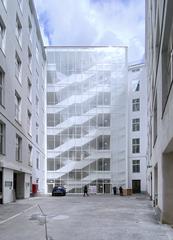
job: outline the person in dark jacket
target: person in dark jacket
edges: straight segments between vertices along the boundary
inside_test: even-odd
[[[116,194],[117,189],[115,185],[113,188],[113,192],[115,196]]]
[[[123,196],[123,188],[120,186],[119,188],[120,196]]]
[[[89,196],[88,192],[88,188],[86,184],[84,187],[84,192],[83,196],[85,197],[85,195]]]

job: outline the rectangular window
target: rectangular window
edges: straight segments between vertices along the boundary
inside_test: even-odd
[[[165,26],[168,26],[168,30],[167,28],[169,34],[166,34],[163,39],[162,56],[162,114],[164,114],[164,113],[169,96],[171,89],[173,85],[173,25],[172,21],[170,24],[170,19],[168,18],[166,19],[165,20]]]
[[[132,82],[132,88],[133,92],[141,91],[140,90],[140,80],[136,79],[133,79]]]
[[[138,97],[137,99],[133,99],[132,102],[132,109],[133,113],[135,111],[140,111],[140,100]]]
[[[22,26],[20,21],[18,15],[16,15],[16,36],[18,41],[21,47],[22,44]]]
[[[0,121],[0,154],[5,154],[5,124],[4,123]]]
[[[21,122],[21,98],[17,92],[15,92],[15,119],[19,122]]]
[[[40,165],[39,167],[40,164],[39,159],[39,152],[37,152],[36,155],[36,169],[39,169]]]
[[[30,101],[31,103],[32,99],[32,85],[30,79],[28,77],[28,98]]]
[[[28,65],[31,72],[32,70],[32,56],[31,51],[28,47]]]
[[[36,123],[36,143],[40,142],[39,141],[39,125],[40,124]]]
[[[132,163],[132,172],[135,173],[139,173],[140,171],[140,160],[133,160]]]
[[[0,69],[0,105],[3,105],[4,107],[5,101],[5,81],[4,83],[5,74],[1,68]]]
[[[136,119],[132,119],[132,131],[139,131],[140,129],[140,119],[138,118]]]
[[[31,136],[32,130],[31,132],[32,126],[32,120],[31,122],[32,116],[29,110],[28,109],[27,116],[28,114],[27,124],[28,132]]]
[[[28,165],[31,166],[32,166],[32,146],[30,145],[28,145]]]
[[[153,143],[154,145],[157,137],[157,94],[154,101],[154,111],[153,126],[153,132],[154,130],[153,135],[154,139],[153,140],[154,142]]]
[[[132,153],[140,153],[140,139],[139,138],[136,138],[132,139]]]
[[[36,97],[36,113],[39,114],[39,100],[37,96]]]
[[[28,22],[29,36],[31,43],[32,41],[32,25],[31,20],[28,16]]]
[[[0,15],[0,47],[4,52],[5,48],[5,43],[6,29],[5,25]]]
[[[21,163],[22,159],[22,138],[18,135],[16,133],[16,161],[20,161]]]
[[[15,60],[15,73],[16,77],[19,81],[21,84],[21,75],[22,63],[20,59],[18,54],[17,53],[16,51]]]

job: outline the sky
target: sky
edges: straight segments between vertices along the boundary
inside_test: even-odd
[[[43,39],[45,45],[64,46],[118,46],[128,46],[128,55],[129,63],[144,62],[145,40],[145,0],[34,0],[40,25]]]

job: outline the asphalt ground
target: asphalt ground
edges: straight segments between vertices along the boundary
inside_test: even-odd
[[[135,195],[127,197],[123,196],[124,197],[109,195],[92,195],[88,197],[84,197],[80,195],[68,195],[64,197],[53,197],[49,196],[32,198],[23,200],[19,200],[14,203],[6,204],[0,206],[0,240],[54,240],[173,240],[173,230],[170,226],[160,224],[157,220],[150,201],[143,195]]]

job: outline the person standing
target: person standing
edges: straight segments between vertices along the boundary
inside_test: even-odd
[[[113,188],[113,192],[115,196],[116,194],[117,189],[115,185]]]
[[[120,196],[123,196],[123,188],[120,186],[119,188]]]
[[[84,187],[84,192],[83,196],[85,197],[85,195],[89,196],[88,192],[88,188],[86,184]]]

